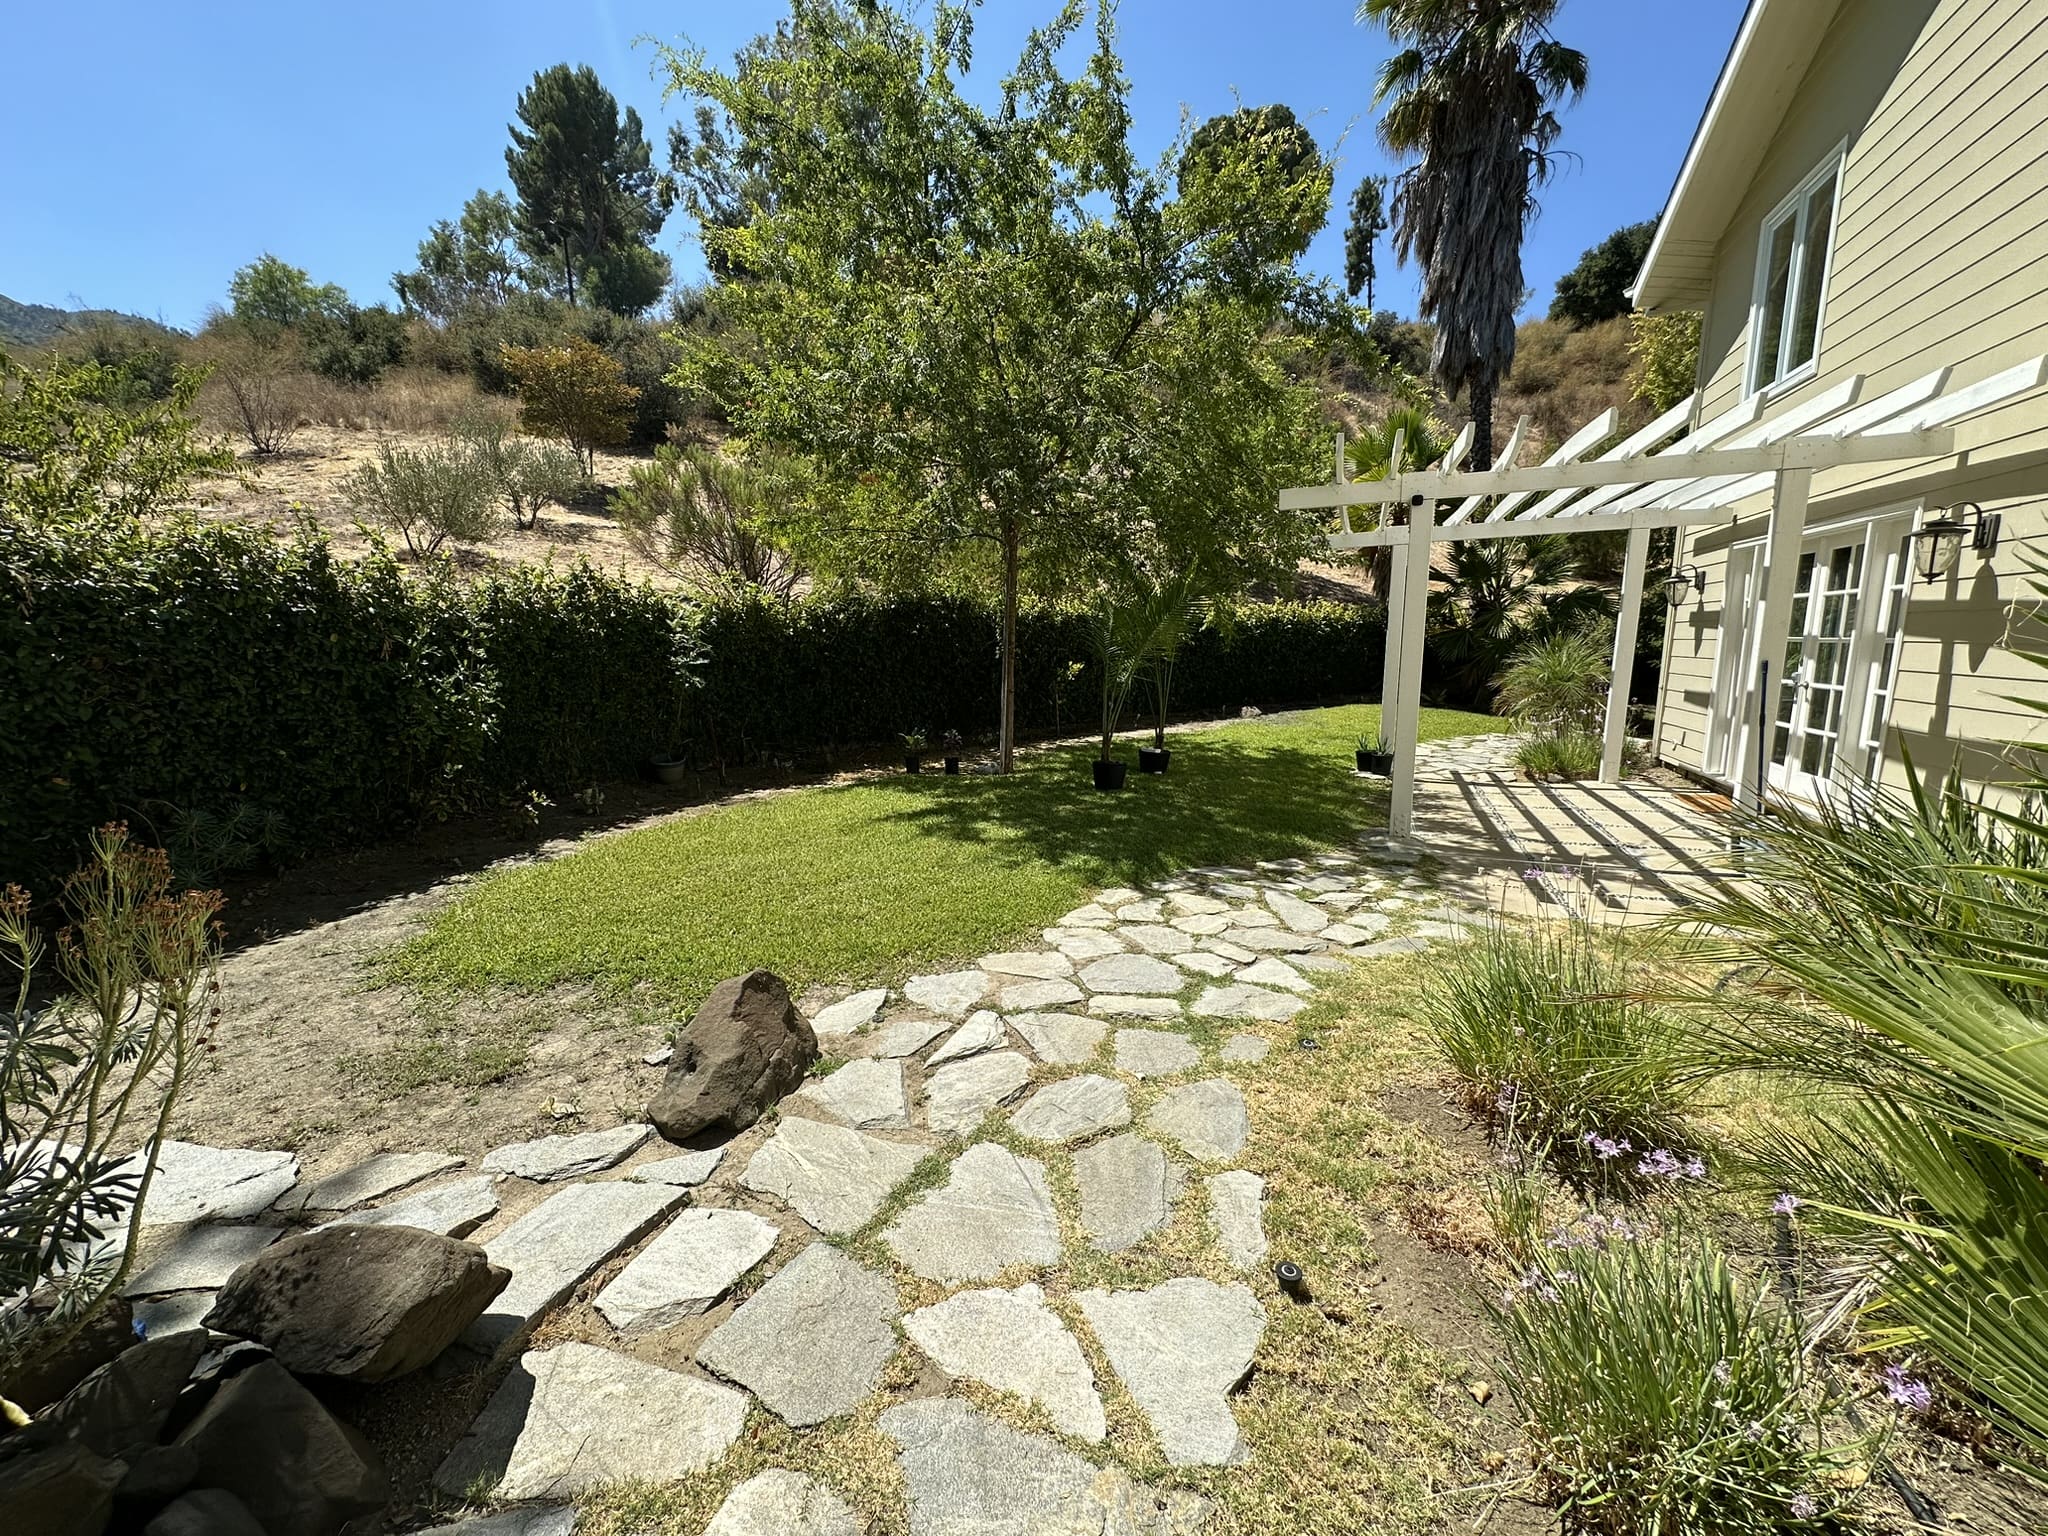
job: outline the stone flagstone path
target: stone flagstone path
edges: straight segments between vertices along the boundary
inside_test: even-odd
[[[679,1152],[639,1124],[535,1139],[491,1151],[471,1173],[455,1158],[391,1151],[303,1186],[291,1155],[180,1146],[151,1196],[148,1222],[193,1224],[152,1242],[134,1286],[140,1316],[189,1327],[231,1270],[295,1223],[393,1221],[471,1237],[513,1277],[463,1343],[510,1370],[434,1478],[444,1494],[549,1503],[473,1533],[555,1532],[556,1505],[616,1478],[676,1479],[718,1463],[757,1413],[803,1429],[869,1407],[903,1472],[911,1534],[1193,1536],[1208,1514],[1200,1496],[1136,1483],[1104,1451],[1120,1402],[1172,1466],[1232,1466],[1251,1457],[1229,1397],[1254,1365],[1277,1288],[1266,1271],[1265,1178],[1242,1162],[1257,1142],[1244,1091],[1321,982],[1353,961],[1463,938],[1477,917],[1443,905],[1406,852],[1367,837],[1358,852],[1191,871],[1147,890],[1106,890],[1044,931],[1042,948],[993,954],[959,970],[807,1001],[829,1067],[727,1147]],[[820,1466],[764,1470],[732,1490],[707,1530],[715,1536],[775,1531],[850,1536],[863,1526]],[[1183,1213],[1207,1246],[1206,1269],[1142,1286],[1077,1288],[1067,1280],[1070,1254],[1133,1255]]]

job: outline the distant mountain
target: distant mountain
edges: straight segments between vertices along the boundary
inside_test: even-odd
[[[110,310],[66,310],[44,305],[18,302],[0,293],[0,345],[25,346],[31,347],[45,345],[66,333],[103,325],[122,327],[135,326],[158,330],[165,329],[156,322],[143,317]]]

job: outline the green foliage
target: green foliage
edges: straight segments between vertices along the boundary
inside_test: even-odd
[[[1463,1084],[1470,1108],[1514,1143],[1548,1157],[1562,1174],[1586,1185],[1627,1189],[1643,1182],[1637,1164],[1654,1153],[1682,1150],[1690,1139],[1680,1112],[1685,1098],[1676,1086],[1681,1031],[1666,1012],[1634,995],[1635,970],[1617,941],[1576,923],[1523,930],[1497,924],[1451,951],[1425,1004],[1428,1027]]]
[[[1596,777],[1600,770],[1603,753],[1603,737],[1599,734],[1581,728],[1535,733],[1518,742],[1514,756],[1515,765],[1531,780],[1576,782]]]
[[[393,275],[393,287],[406,311],[443,325],[467,313],[502,305],[515,293],[522,278],[522,263],[516,247],[513,207],[504,194],[480,189],[464,206],[458,221],[438,220],[418,247],[418,266],[411,272]]]
[[[235,457],[223,444],[201,441],[189,410],[205,373],[175,365],[168,394],[157,400],[152,388],[141,386],[132,365],[51,359],[39,367],[26,367],[0,353],[0,524],[11,518],[45,522],[81,519],[102,512],[136,518],[184,503],[194,479],[233,472]]]
[[[52,1305],[10,1306],[0,1316],[0,1383],[58,1351],[119,1291],[139,1248],[143,1204],[181,1087],[209,1045],[217,1011],[219,893],[172,892],[170,863],[161,852],[132,846],[125,827],[111,824],[93,833],[85,865],[63,887],[66,926],[57,937],[54,967],[63,994],[47,1004],[37,985],[46,950],[27,892],[12,884],[0,892],[0,953],[18,974],[13,1007],[0,1013],[0,1293],[13,1297],[50,1287]]]
[[[594,475],[594,450],[626,441],[631,411],[639,392],[626,380],[620,363],[591,342],[577,335],[553,345],[524,348],[503,345],[500,356],[520,399],[522,425],[534,434],[564,438],[581,460],[585,477]]]
[[[1630,352],[1636,367],[1635,397],[1646,401],[1659,412],[1670,410],[1697,390],[1703,315],[1697,311],[1683,311],[1666,315],[1633,315]]]
[[[567,505],[584,487],[581,463],[573,451],[556,445],[514,435],[502,414],[476,409],[455,423],[453,436],[463,449],[477,461],[494,486],[516,529],[534,528],[542,509],[548,504]]]
[[[1611,675],[1611,633],[1604,624],[1588,624],[1540,637],[1515,650],[1494,685],[1499,711],[1536,736],[1582,735],[1597,736],[1603,725]]]
[[[1221,240],[1214,259],[1233,282],[1259,284],[1301,257],[1325,223],[1333,173],[1314,140],[1289,107],[1276,104],[1211,117],[1190,135],[1176,171],[1178,197],[1192,205],[1217,198],[1217,206],[1204,216],[1217,226]],[[1293,217],[1291,222],[1260,217],[1266,208],[1284,208]],[[1249,206],[1230,208],[1226,199],[1245,201]]]
[[[338,312],[315,314],[302,325],[301,332],[307,366],[317,374],[340,383],[364,386],[374,383],[386,370],[404,361],[409,343],[404,318],[381,305],[365,308],[346,303]]]
[[[1759,1536],[1835,1530],[1855,1498],[1843,1485],[1863,1482],[1875,1446],[1868,1440],[1844,1441],[1836,1417],[1844,1403],[1808,1361],[1796,1322],[1770,1295],[1767,1279],[1741,1277],[1711,1240],[1644,1235],[1634,1224],[1596,1216],[1539,1244],[1533,1232],[1519,1235],[1531,1257],[1527,1269],[1492,1308],[1503,1346],[1502,1373],[1534,1439],[1539,1481],[1569,1530],[1606,1536]]]
[[[720,450],[662,446],[651,463],[635,464],[626,485],[612,497],[610,509],[633,549],[656,566],[703,589],[733,582],[776,597],[789,597],[803,573],[769,530],[767,519],[799,493],[794,465],[773,455],[738,457]]]
[[[1622,228],[1585,252],[1575,267],[1559,279],[1548,318],[1581,328],[1633,312],[1629,291],[1641,270],[1659,224],[1653,219]]]
[[[419,558],[436,554],[446,541],[475,542],[493,537],[502,527],[503,513],[499,505],[503,484],[490,460],[460,440],[444,440],[413,448],[400,447],[380,436],[373,459],[350,472],[339,484],[340,495],[361,517],[400,534],[408,551]]]
[[[269,252],[234,272],[229,291],[234,319],[253,329],[270,331],[292,329],[318,317],[340,318],[350,307],[347,293],[335,284],[314,285],[305,270],[292,266]]]
[[[539,72],[519,98],[505,164],[518,201],[513,220],[521,250],[543,271],[562,284],[567,300],[576,302],[578,280],[584,281],[589,299],[630,315],[648,307],[668,284],[667,261],[647,245],[664,220],[656,200],[650,148],[635,108],[623,110],[589,67],[560,64]]]
[[[1388,177],[1368,175],[1353,192],[1345,235],[1345,284],[1347,294],[1354,299],[1363,295],[1365,309],[1377,317],[1374,305],[1374,288],[1377,272],[1377,245],[1388,226],[1386,199]]]

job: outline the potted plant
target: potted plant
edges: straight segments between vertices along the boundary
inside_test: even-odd
[[[1395,755],[1392,742],[1378,728],[1358,736],[1356,744],[1356,767],[1360,774],[1391,775]]]
[[[927,740],[921,730],[913,730],[902,735],[901,740],[904,751],[904,764],[906,773],[918,775],[921,771],[922,757],[928,746]]]
[[[1177,580],[1156,589],[1150,604],[1151,632],[1144,675],[1155,709],[1154,740],[1150,747],[1141,747],[1138,756],[1140,772],[1162,775],[1169,770],[1172,753],[1164,743],[1177,655],[1193,617],[1193,571],[1188,571]]]
[[[963,738],[959,730],[947,730],[942,737],[944,756],[944,772],[948,775],[958,775],[961,770],[961,753],[963,745]]]
[[[1091,621],[1090,632],[1100,676],[1101,735],[1099,755],[1092,765],[1094,784],[1098,790],[1118,790],[1124,786],[1128,765],[1111,757],[1116,729],[1149,649],[1151,626],[1140,605],[1119,601],[1114,592],[1104,591]]]

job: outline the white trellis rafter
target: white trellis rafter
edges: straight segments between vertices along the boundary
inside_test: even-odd
[[[1491,468],[1464,468],[1474,442],[1468,426],[1439,465],[1407,469],[1398,438],[1388,476],[1370,481],[1349,480],[1339,433],[1333,482],[1281,492],[1282,511],[1336,510],[1341,526],[1327,540],[1334,551],[1388,547],[1392,556],[1382,723],[1395,757],[1389,830],[1398,837],[1411,831],[1430,545],[1474,539],[1617,531],[1628,533],[1613,674],[1606,714],[1601,777],[1619,777],[1626,725],[1627,674],[1651,531],[1727,517],[1733,508],[1767,491],[1772,494],[1769,535],[1772,548],[1797,548],[1814,474],[1850,465],[1941,459],[1956,453],[1954,423],[2048,384],[2048,355],[1952,391],[1946,366],[1870,401],[1862,401],[1864,377],[1854,375],[1777,416],[1764,418],[1762,395],[1688,431],[1698,400],[1689,400],[1591,459],[1618,431],[1618,414],[1610,409],[1573,435],[1542,465],[1518,466],[1527,417]],[[1759,612],[1759,657],[1783,656],[1791,604],[1781,587],[1767,586]],[[1752,679],[1743,730],[1752,733],[1761,698]],[[1354,508],[1379,508],[1369,528],[1355,525]],[[1772,570],[1791,570],[1790,558],[1772,562]]]

